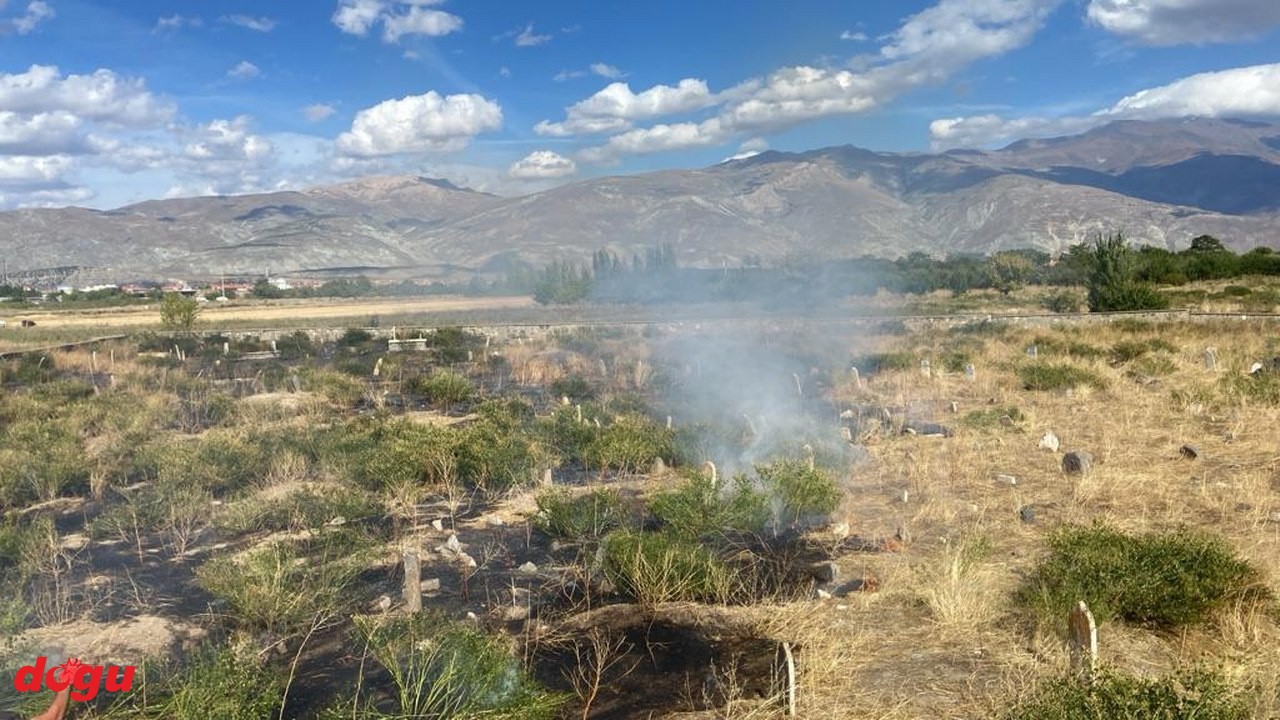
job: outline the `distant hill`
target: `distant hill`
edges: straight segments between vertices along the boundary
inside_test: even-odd
[[[876,152],[846,145],[799,153],[768,152],[706,168],[591,179],[520,198],[502,198],[422,177],[374,177],[297,192],[150,201],[106,212],[75,208],[0,212],[0,246],[13,270],[75,266],[99,269],[93,275],[118,279],[331,271],[354,268],[409,277],[447,277],[497,269],[515,257],[536,265],[558,259],[583,260],[603,246],[627,256],[665,242],[674,245],[682,265],[719,266],[746,258],[896,256],[916,251],[939,255],[1030,247],[1059,252],[1100,232],[1124,231],[1133,240],[1175,249],[1208,232],[1236,249],[1280,244],[1280,125],[1232,120],[1188,119],[1157,122],[1118,121],[1076,136],[1018,142],[995,151],[958,150],[940,154]]]

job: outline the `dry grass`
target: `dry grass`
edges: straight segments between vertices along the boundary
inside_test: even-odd
[[[845,557],[841,567],[853,575],[875,575],[881,591],[786,608],[778,613],[779,632],[805,644],[804,718],[966,718],[986,716],[1038,680],[1061,673],[1066,667],[1065,639],[1035,634],[1009,607],[1011,592],[1039,558],[1046,534],[1059,524],[1101,521],[1133,533],[1189,526],[1221,534],[1264,574],[1268,587],[1280,587],[1280,459],[1274,433],[1280,408],[1224,393],[1219,377],[1277,353],[1265,326],[1233,325],[1158,325],[1158,337],[1175,345],[1172,373],[1143,385],[1106,360],[1050,359],[1091,369],[1109,381],[1106,391],[1034,392],[1022,390],[1015,374],[1033,337],[1058,331],[1014,330],[1005,338],[987,338],[973,358],[978,378],[969,382],[962,373],[904,371],[863,378],[863,388],[844,382],[837,391],[846,398],[914,408],[949,424],[973,409],[1017,407],[1026,418],[1012,427],[959,428],[953,439],[873,436],[867,443],[873,460],[850,477],[841,516],[859,536],[882,537],[907,526],[914,540],[903,553]],[[1159,673],[1206,657],[1223,665],[1229,677],[1254,690],[1256,717],[1280,715],[1280,646],[1276,623],[1251,607],[1228,611],[1215,625],[1169,637],[1113,624],[1102,628],[1102,660],[1133,672]],[[1059,454],[1036,449],[1045,430],[1058,434],[1064,450],[1085,449],[1095,456],[1094,469],[1083,477],[1063,475]],[[1105,349],[1136,336],[1118,326],[1098,326],[1079,333],[1079,340]],[[1201,354],[1208,345],[1219,348],[1219,370],[1206,371]],[[1183,443],[1197,444],[1203,455],[1196,461],[1179,457]],[[945,338],[905,338],[925,355],[930,344]],[[1036,522],[1024,523],[1017,512],[1027,505],[1036,511]],[[1016,486],[995,481],[997,473],[1016,476]],[[959,403],[958,417],[945,412],[951,401]]]

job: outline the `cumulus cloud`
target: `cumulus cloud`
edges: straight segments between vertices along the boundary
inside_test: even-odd
[[[551,151],[534,151],[510,166],[508,172],[509,177],[517,179],[547,179],[564,177],[575,173],[577,169],[574,161]]]
[[[502,122],[502,112],[499,104],[475,93],[442,96],[432,90],[426,94],[385,101],[357,113],[350,130],[340,135],[337,141],[338,150],[347,155],[367,157],[408,153],[456,151],[465,148],[472,138],[479,133],[500,129]]]
[[[62,155],[41,156],[16,155],[0,157],[0,187],[8,186],[10,188],[38,187],[60,182],[64,174],[72,168],[73,160],[70,156]]]
[[[1187,116],[1216,117],[1250,116],[1280,118],[1280,63],[1195,74],[1162,86],[1146,89],[1122,98],[1112,105],[1085,116],[1004,118],[995,114],[934,120],[929,127],[933,145],[937,149],[952,147],[980,147],[1027,137],[1042,137],[1077,133],[1115,120],[1130,119],[1147,120]]]
[[[1089,21],[1110,32],[1130,38],[1139,43],[1159,46],[1229,42],[1252,39],[1280,24],[1280,4],[1274,0],[1090,0],[1086,12]]]
[[[534,128],[541,135],[564,136],[598,132],[617,133],[603,145],[583,152],[580,160],[604,163],[626,153],[651,153],[723,144],[741,136],[767,134],[825,117],[868,112],[913,89],[944,82],[960,69],[979,60],[1004,54],[1028,43],[1061,0],[940,0],[937,4],[911,16],[884,38],[877,52],[854,58],[847,68],[799,66],[780,68],[764,77],[752,78],[713,95],[701,81],[681,81],[687,92],[681,94],[661,85],[636,95],[620,82],[567,109],[564,122],[543,121]],[[636,120],[696,111],[716,107],[714,117],[635,128]],[[648,113],[628,112],[625,108],[652,108]],[[681,96],[689,102],[672,101]]]
[[[239,116],[231,120],[219,119],[195,127],[191,132],[193,139],[184,148],[185,158],[198,161],[262,161],[272,154],[273,146],[264,138],[250,132],[250,119],[246,116]]]
[[[8,111],[0,111],[0,155],[44,155],[75,152],[83,145],[78,133],[83,123],[78,116],[63,110],[25,115]]]
[[[251,62],[242,60],[226,73],[229,78],[240,80],[246,80],[255,78],[261,76],[261,70]]]
[[[172,105],[157,98],[147,91],[143,80],[124,78],[107,69],[100,69],[91,74],[63,76],[57,67],[32,65],[26,72],[13,74],[0,74],[0,108],[19,114],[65,111],[85,119],[131,126],[155,125],[166,121],[175,113]]]
[[[568,108],[564,122],[541,121],[534,127],[539,135],[553,136],[614,132],[629,129],[634,121],[687,112],[712,106],[716,102],[705,81],[698,79],[682,79],[676,86],[657,85],[639,93],[634,93],[628,84],[620,82],[612,83],[592,96]]]
[[[302,111],[305,117],[312,122],[320,122],[332,116],[337,111],[334,107],[330,105],[322,103],[316,103],[305,107]]]
[[[461,30],[464,21],[458,16],[428,7],[441,4],[443,0],[341,0],[331,19],[343,33],[365,36],[375,24],[382,23],[383,27],[382,41],[394,44],[406,35],[442,36]]]
[[[220,18],[221,22],[235,25],[255,31],[264,33],[269,32],[276,27],[277,21],[269,17],[257,17],[241,14],[227,15]]]
[[[20,35],[33,33],[42,22],[54,18],[56,14],[51,6],[43,0],[34,0],[28,3],[23,14],[11,19],[0,22],[0,32],[7,27]]]

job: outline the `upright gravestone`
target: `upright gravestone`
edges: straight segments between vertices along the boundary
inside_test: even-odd
[[[1205,350],[1203,356],[1204,366],[1206,370],[1213,371],[1217,370],[1217,353],[1216,348],[1210,347]]]
[[[965,365],[964,371],[966,379],[972,381],[976,379],[976,370],[975,366],[971,363]]]
[[[420,560],[416,551],[406,551],[403,555],[403,560],[405,575],[403,589],[403,597],[406,607],[406,612],[415,613],[421,610],[422,606],[421,599],[421,571]]]
[[[1034,359],[1038,358],[1038,346],[1034,344],[1026,347],[1026,354],[1029,358]]]
[[[1085,601],[1079,601],[1076,607],[1071,610],[1068,618],[1069,630],[1069,643],[1072,669],[1084,682],[1092,682],[1096,672],[1098,649],[1097,624]]]
[[[851,367],[851,373],[852,379],[855,387],[859,389],[863,387],[858,368],[856,367]]]
[[[922,374],[926,376],[926,377],[931,375],[931,362],[927,359],[923,359],[920,363],[920,367]]]

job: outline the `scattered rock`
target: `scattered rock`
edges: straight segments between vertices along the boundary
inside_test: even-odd
[[[956,415],[959,411],[959,405],[957,401],[951,401],[949,404],[949,412]]]
[[[831,593],[823,589],[817,589],[817,597],[822,600],[832,599],[832,593]]]
[[[446,542],[437,548],[437,551],[448,554],[457,555],[462,553],[462,546],[456,534],[451,534]]]
[[[339,527],[345,525],[347,522],[346,518],[342,516],[336,516],[325,523],[327,527]]]
[[[422,593],[435,593],[440,591],[441,587],[441,580],[438,578],[429,578],[421,581],[420,586]]]
[[[487,524],[492,527],[502,527],[505,523],[503,519],[499,516],[495,515],[491,516],[487,519]]]
[[[1019,517],[1022,522],[1030,524],[1035,522],[1036,518],[1036,514],[1034,508],[1028,505],[1029,506],[1024,506],[1019,509]]]
[[[997,474],[995,477],[996,481],[1000,483],[1012,486],[1016,486],[1018,483],[1015,476],[1004,474]]]
[[[848,522],[842,522],[835,525],[831,529],[831,534],[837,539],[843,539],[849,536],[851,529]]]
[[[667,468],[665,463],[661,457],[656,457],[651,465],[650,474],[657,475],[664,473]]]
[[[519,566],[518,571],[524,574],[535,574],[538,572],[538,568],[536,564],[530,561],[528,561]]]
[[[438,532],[443,532],[444,527],[443,522],[441,519],[438,518],[431,521],[431,525],[434,530]]]
[[[1093,456],[1089,453],[1085,451],[1073,451],[1064,455],[1062,462],[1062,469],[1064,473],[1071,474],[1082,474],[1086,473],[1092,468]]]
[[[1005,414],[1000,416],[999,423],[1004,427],[1012,427],[1015,423],[1011,416]]]
[[[374,605],[377,610],[384,613],[390,610],[393,603],[392,598],[388,595],[384,594],[375,601]]]
[[[820,583],[831,583],[835,582],[839,575],[839,567],[837,563],[833,561],[824,561],[811,566],[810,571],[813,577]]]
[[[473,557],[466,553],[459,553],[457,556],[457,560],[466,567],[473,568],[477,567],[478,563]]]
[[[1185,459],[1194,460],[1200,458],[1201,453],[1198,447],[1192,444],[1185,444],[1180,447],[1179,454],[1181,458]]]
[[[910,434],[937,437],[950,437],[954,435],[954,430],[936,423],[919,421],[907,421],[903,426],[903,434]]]
[[[1052,432],[1046,432],[1040,440],[1038,445],[1039,449],[1046,450],[1053,452],[1058,452],[1060,445],[1060,439]]]
[[[1270,522],[1280,523],[1280,511],[1273,511],[1269,516]]]
[[[549,486],[553,485],[553,474],[552,469],[548,468],[544,470],[541,479],[541,485],[545,486]]]

